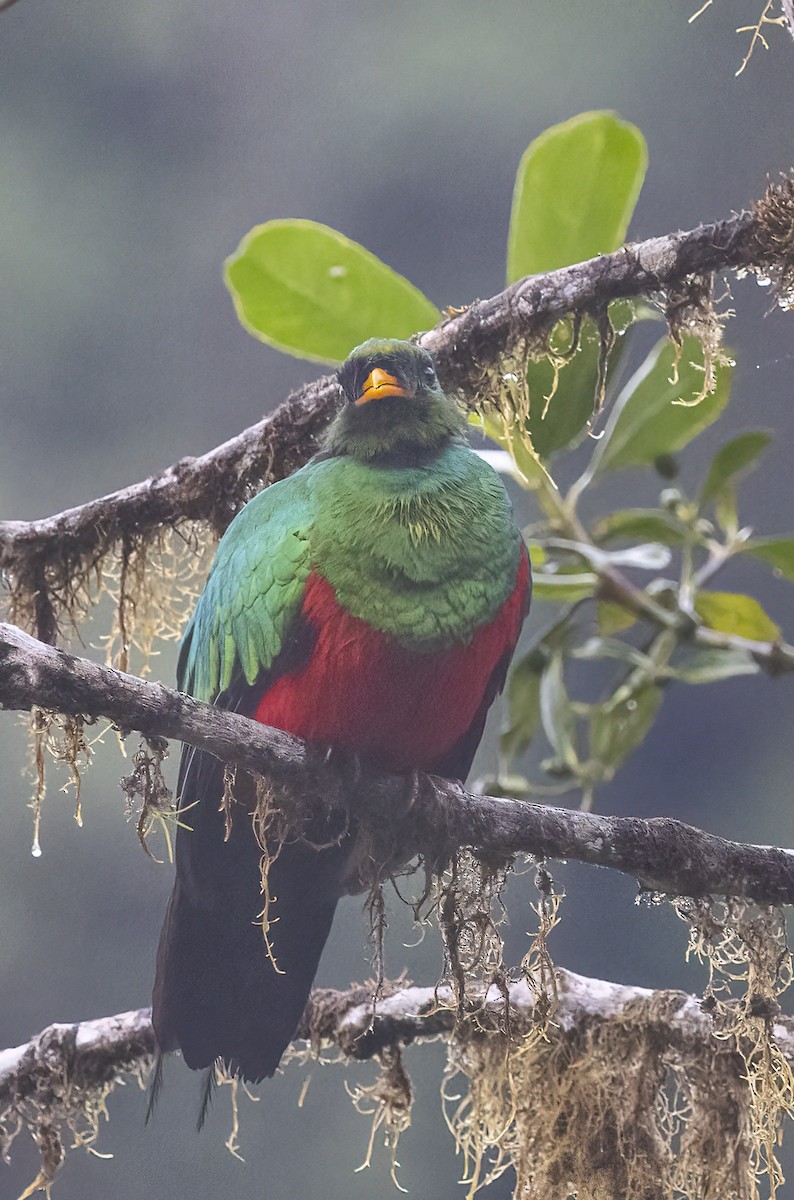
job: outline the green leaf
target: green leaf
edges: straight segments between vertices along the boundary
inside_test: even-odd
[[[566,645],[570,632],[570,622],[574,609],[570,607],[555,617],[553,622],[537,634],[526,654],[511,670],[507,687],[507,706],[508,716],[503,729],[500,744],[501,757],[500,776],[504,782],[505,776],[511,774],[513,760],[529,746],[541,721],[540,696],[540,681],[549,660]]]
[[[529,146],[520,163],[515,184],[508,245],[507,283],[527,275],[550,270],[616,250],[622,245],[647,168],[647,148],[640,130],[609,112],[588,112],[547,130]],[[526,376],[530,399],[529,430],[537,453],[544,458],[575,440],[592,416],[598,373],[599,337],[593,320],[584,319],[578,353],[559,370],[556,389],[544,417],[546,401],[555,385],[555,369],[547,359],[529,364]],[[624,328],[630,317],[625,301],[613,305],[616,325]],[[570,346],[572,325],[568,319],[557,325],[556,339]],[[618,339],[609,366],[614,370],[624,343]]]
[[[726,483],[717,494],[714,507],[717,523],[726,535],[732,540],[736,537],[739,528],[738,519],[737,501],[735,487],[730,483]]]
[[[252,229],[225,263],[225,280],[241,323],[257,338],[300,357],[327,362],[342,362],[352,348],[371,337],[406,338],[437,323],[441,314],[420,291],[366,249],[327,226],[306,220],[273,220]]]
[[[762,539],[754,539],[747,542],[740,549],[751,554],[765,563],[784,576],[787,580],[794,580],[794,537],[775,537]]]
[[[598,575],[589,572],[579,573],[558,572],[554,574],[550,573],[536,572],[533,578],[533,599],[570,603],[589,597],[593,594],[598,584]]]
[[[696,596],[694,608],[704,624],[713,629],[724,633],[758,641],[775,642],[781,638],[781,630],[768,616],[754,597],[741,594],[701,591]]]
[[[599,336],[592,320],[586,317],[582,325],[579,351],[559,369],[555,388],[555,369],[548,357],[528,364],[526,378],[529,397],[529,413],[527,425],[534,447],[541,458],[545,458],[574,441],[592,417],[595,409],[595,394],[598,380]],[[609,361],[610,372],[615,370],[625,342],[622,338],[614,344]],[[570,344],[571,326],[567,320],[559,324],[565,331],[565,345]]]
[[[508,245],[507,274],[508,284],[526,275],[548,271],[615,250],[622,244],[647,168],[647,147],[640,129],[607,111],[584,113],[548,129],[532,142],[519,163],[514,192]]]
[[[649,683],[631,696],[616,703],[608,702],[594,710],[590,725],[590,748],[592,756],[607,768],[607,778],[624,762],[629,753],[641,743],[651,728],[662,699],[661,688]]]
[[[562,762],[569,768],[575,768],[578,763],[574,742],[575,718],[565,686],[563,676],[563,658],[561,653],[557,652],[553,656],[543,672],[540,687],[540,706],[542,725],[548,739]]]
[[[624,631],[634,625],[637,620],[636,615],[622,605],[607,601],[597,603],[597,623],[599,632],[602,636],[607,637]]]
[[[599,543],[620,539],[635,540],[639,539],[656,541],[668,545],[682,544],[686,537],[686,531],[673,515],[660,509],[649,509],[635,508],[615,512],[597,522],[593,528],[594,539]]]
[[[691,684],[702,684],[715,682],[740,675],[759,673],[760,667],[750,654],[745,651],[737,649],[720,650],[716,649],[699,649],[692,652],[687,652],[682,663],[671,663],[670,674],[672,678]]]
[[[771,434],[760,431],[751,431],[740,435],[723,445],[713,459],[707,477],[700,494],[700,506],[704,506],[715,497],[742,472],[753,466],[759,456],[771,440]]]
[[[507,768],[522,753],[528,748],[541,723],[540,698],[540,686],[543,667],[542,657],[534,650],[519,661],[511,671],[507,688],[507,708],[509,716],[500,738],[500,755],[503,766]],[[504,775],[505,771],[501,770],[499,775]]]
[[[594,454],[591,469],[593,474],[633,466],[651,465],[658,456],[677,452],[718,418],[728,402],[731,378],[731,367],[720,364],[715,367],[715,390],[702,398],[699,403],[693,403],[702,391],[704,380],[704,361],[702,348],[696,339],[685,339],[676,371],[676,347],[666,339],[657,344],[644,363],[628,382],[616,401],[603,436]]]

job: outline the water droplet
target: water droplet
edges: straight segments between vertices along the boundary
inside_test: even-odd
[[[40,858],[42,855],[42,850],[37,836],[33,842],[31,849],[31,855],[35,858]]]
[[[637,707],[637,701],[631,698],[627,703],[626,707],[628,711],[635,711]]]
[[[328,269],[328,275],[332,278],[339,278],[344,277],[347,273],[347,268],[341,265],[334,265]]]

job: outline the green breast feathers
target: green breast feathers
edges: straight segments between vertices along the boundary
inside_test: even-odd
[[[356,617],[421,653],[467,642],[475,629],[492,619],[513,589],[521,540],[500,478],[468,446],[456,439],[425,465],[397,467],[360,461],[344,456],[315,461],[258,495],[238,514],[222,539],[206,586],[183,644],[179,673],[180,687],[207,701],[228,686],[238,662],[250,684],[278,655],[291,621],[299,614],[306,582],[312,570],[330,582],[340,604]]]

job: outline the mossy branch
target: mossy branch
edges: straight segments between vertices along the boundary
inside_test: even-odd
[[[101,1087],[113,1079],[137,1068],[150,1069],[156,1046],[149,1007],[107,1017],[70,1024],[52,1024],[26,1044],[0,1051],[0,1116],[38,1089],[46,1089],[48,1076],[62,1080],[67,1072],[82,1089]],[[459,1010],[451,986],[407,986],[395,989],[374,1004],[371,987],[354,986],[347,990],[314,989],[296,1035],[296,1041],[310,1040],[316,1047],[335,1046],[351,1059],[364,1062],[391,1046],[403,1046],[452,1034],[459,1020]],[[631,1005],[656,1006],[658,1027],[664,1027],[666,1041],[679,1047],[712,1037],[714,1024],[698,997],[679,991],[657,991],[592,979],[556,967],[557,999],[553,1022],[569,1030],[590,1020],[618,1017]],[[517,1037],[532,1027],[537,994],[524,979],[510,986],[511,1017]],[[478,1028],[484,1032],[492,1019],[494,1033],[503,1029],[504,998],[494,988],[486,999],[473,988],[467,1003],[477,1015]],[[775,1020],[774,1037],[786,1057],[794,1063],[794,1017],[780,1016]]]
[[[711,295],[710,277],[719,270],[752,271],[772,282],[784,307],[791,305],[794,294],[794,179],[787,177],[769,186],[765,195],[748,210],[715,223],[637,243],[580,264],[523,279],[497,295],[456,311],[419,339],[436,357],[442,384],[474,401],[493,388],[494,373],[521,348],[544,346],[555,323],[566,315],[603,314],[611,300],[643,296],[661,305],[673,337],[679,339],[693,325],[705,329],[716,320],[712,311],[703,311],[703,297]],[[25,614],[40,636],[51,642],[56,634],[62,593],[68,594],[71,580],[84,578],[125,541],[144,542],[164,528],[199,522],[220,534],[254,489],[290,474],[317,450],[318,440],[341,399],[335,379],[326,375],[291,394],[271,415],[203,456],[183,459],[160,474],[89,503],[41,520],[0,522],[0,572],[36,612]]]
[[[43,1155],[39,1187],[50,1183],[63,1158],[62,1129],[89,1128],[82,1133],[84,1145],[94,1139],[94,1116],[117,1081],[131,1074],[142,1080],[153,1060],[155,1045],[150,1009],[145,1008],[95,1020],[50,1026],[28,1043],[0,1052],[0,1143],[6,1155],[17,1133],[25,1127],[36,1140]],[[622,1037],[627,1055],[637,1051],[637,1027],[653,1045],[653,1055],[666,1060],[673,1056],[685,1064],[706,1054],[712,1070],[721,1060],[723,1073],[741,1087],[741,1066],[732,1041],[723,1040],[714,1020],[696,997],[677,991],[655,991],[594,980],[560,969],[556,971],[555,1003],[547,1038],[552,1049],[560,1041],[570,1045],[591,1040],[597,1028],[614,1029],[614,1051],[619,1051]],[[388,1053],[415,1042],[463,1036],[461,1048],[487,1045],[489,1030],[498,1046],[503,1035],[504,996],[494,988],[486,995],[472,991],[467,1004],[476,1020],[476,1042],[469,1042],[461,1026],[461,1016],[451,988],[403,986],[376,1002],[369,987],[354,987],[346,991],[318,989],[311,996],[295,1041],[309,1040],[315,1050],[334,1046],[350,1060],[386,1059]],[[510,985],[511,1029],[517,1046],[537,1027],[538,994],[525,979]],[[772,1034],[785,1060],[794,1061],[794,1018],[776,1017]],[[632,1066],[621,1058],[621,1070]]]
[[[309,805],[344,805],[368,834],[368,852],[387,874],[419,853],[432,865],[444,863],[461,847],[473,847],[478,854],[505,861],[521,853],[540,859],[572,859],[617,870],[635,878],[643,889],[675,896],[699,897],[714,894],[742,897],[763,904],[794,904],[794,851],[731,842],[669,818],[612,817],[468,793],[459,784],[425,775],[409,786],[403,777],[379,773],[359,763],[351,784],[349,767],[286,733],[202,703],[177,692],[57,650],[6,624],[0,624],[0,707],[26,711],[35,706],[67,714],[107,718],[125,733],[135,730],[148,737],[176,738],[263,777],[280,789],[279,802],[288,819],[299,819]]]

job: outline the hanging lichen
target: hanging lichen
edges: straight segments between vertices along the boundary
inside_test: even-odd
[[[750,1196],[759,1196],[755,1178],[768,1176],[771,1198],[784,1180],[776,1150],[781,1141],[783,1120],[794,1113],[794,1074],[776,1039],[775,1023],[781,1012],[778,998],[792,982],[792,957],[787,942],[784,916],[780,910],[734,899],[720,901],[683,899],[676,903],[677,911],[690,927],[688,954],[693,954],[707,965],[709,976],[703,1004],[712,1015],[716,1037],[734,1048],[742,1063],[749,1123],[748,1172],[753,1180]]]
[[[448,1123],[462,1152],[470,1195],[513,1167],[516,1174],[515,1200],[611,1200],[618,1195],[642,1200],[759,1200],[764,1193],[773,1199],[784,1179],[776,1156],[783,1120],[794,1112],[794,1082],[790,1063],[776,1035],[777,998],[791,980],[791,961],[779,912],[742,903],[682,900],[675,905],[692,929],[689,951],[705,959],[710,978],[696,1022],[684,1018],[686,999],[680,993],[650,992],[623,1003],[583,1006],[550,1004],[541,1038],[536,1025],[514,1020],[509,1033],[498,1027],[458,1023],[450,1045],[444,1088]],[[562,973],[560,987],[564,991],[573,978]],[[467,1087],[461,1099],[461,1078]]]
[[[82,826],[83,820],[81,791],[82,775],[92,759],[94,743],[102,734],[90,741],[86,736],[84,726],[94,724],[94,718],[56,713],[35,705],[28,719],[33,781],[33,793],[29,806],[33,813],[33,830],[31,852],[35,858],[41,855],[41,829],[43,806],[47,788],[47,764],[64,764],[68,770],[68,776],[60,791],[74,793],[74,817],[78,826]]]
[[[111,632],[105,639],[106,661],[124,672],[130,668],[132,650],[138,651],[140,673],[145,674],[149,669],[151,656],[158,641],[174,641],[179,639],[206,579],[215,543],[207,529],[197,524],[185,524],[174,530],[161,529],[148,538],[124,533],[119,547],[103,561],[101,585],[104,593],[112,598],[114,618]]]

